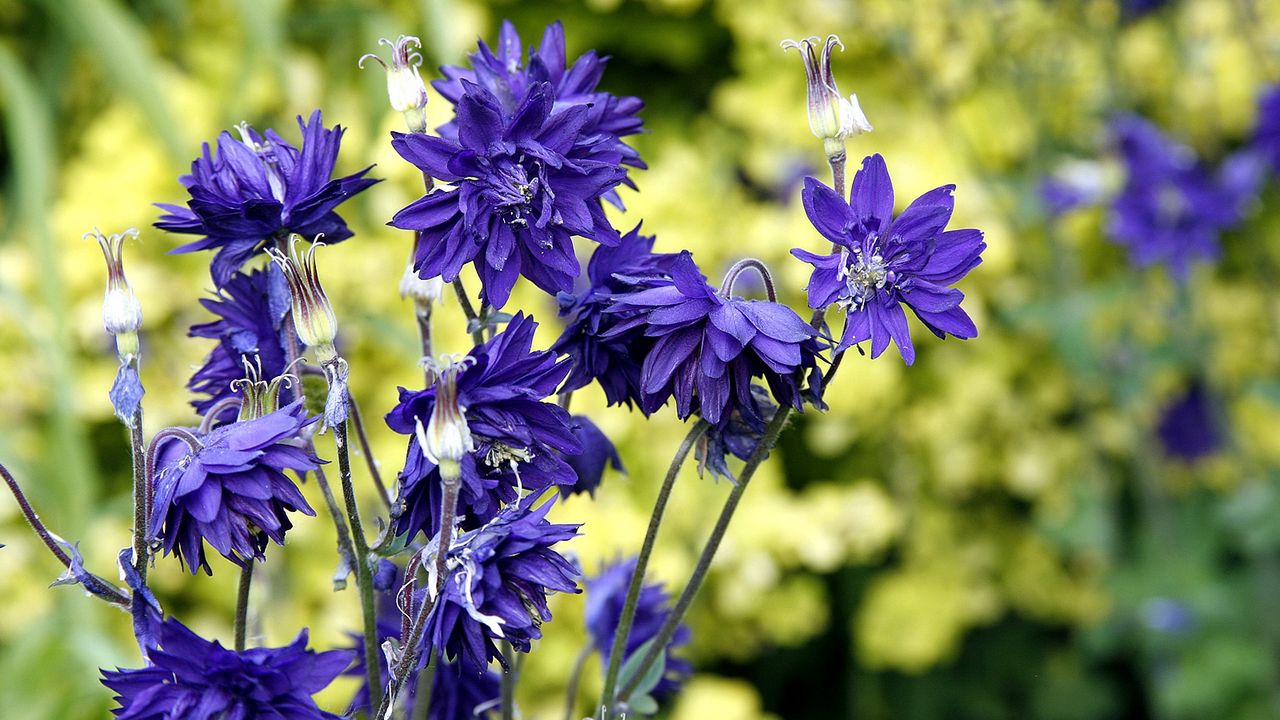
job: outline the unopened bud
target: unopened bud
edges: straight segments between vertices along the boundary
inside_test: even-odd
[[[873,129],[859,105],[856,95],[850,95],[847,99],[841,96],[834,79],[831,67],[831,54],[834,46],[844,47],[837,36],[829,35],[823,47],[820,59],[815,48],[820,38],[812,37],[799,41],[785,40],[780,44],[784,50],[794,48],[801,52],[807,77],[808,118],[811,130],[815,136],[824,141],[824,147],[829,157],[844,153],[844,140],[854,135],[869,132]]]
[[[425,429],[419,420],[416,430],[419,442],[426,458],[444,470],[446,465],[455,469],[458,462],[476,448],[465,415],[465,408],[460,407],[457,388],[458,375],[474,361],[469,357],[458,360],[449,360],[438,365],[432,363],[435,376],[435,401],[431,416]]]
[[[417,303],[429,306],[440,301],[443,295],[444,284],[442,278],[438,276],[427,279],[421,278],[415,270],[412,258],[407,265],[400,281],[399,289],[402,299],[412,299]]]
[[[292,313],[295,329],[302,342],[315,350],[321,364],[334,359],[337,355],[334,345],[337,331],[337,320],[331,304],[318,278],[315,257],[316,250],[323,245],[319,235],[303,255],[298,252],[298,243],[303,240],[301,236],[292,234],[289,241],[289,255],[276,248],[269,248],[267,252],[281,269],[289,286],[292,300]]]
[[[250,362],[248,357],[241,356],[245,369],[245,377],[232,382],[232,388],[241,392],[241,403],[237,421],[243,421],[257,419],[278,410],[281,390],[285,387],[293,387],[296,379],[293,375],[286,371],[279,376],[269,381],[262,379],[261,359],[254,355],[254,363]]]
[[[394,42],[386,38],[379,39],[379,44],[387,45],[391,50],[391,63],[389,64],[376,54],[370,53],[363,56],[357,62],[362,69],[365,59],[373,59],[386,70],[388,97],[393,109],[403,114],[411,132],[426,133],[426,119],[425,110],[428,100],[427,90],[418,70],[423,61],[421,54],[412,48],[421,48],[421,42],[417,37],[401,35]]]
[[[108,279],[103,302],[103,317],[105,330],[116,338],[118,353],[122,360],[136,356],[139,351],[137,334],[142,324],[141,306],[124,273],[122,256],[124,240],[128,237],[138,238],[138,231],[132,227],[119,234],[104,235],[96,228],[83,237],[94,237],[100,245],[107,265]]]

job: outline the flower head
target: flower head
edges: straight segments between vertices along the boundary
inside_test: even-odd
[[[108,279],[103,302],[103,318],[106,331],[117,338],[117,342],[121,343],[121,336],[132,336],[132,345],[119,349],[122,359],[137,352],[137,333],[141,326],[142,318],[141,306],[124,273],[123,264],[123,247],[126,237],[138,238],[138,231],[132,227],[119,234],[104,235],[96,228],[83,237],[94,237],[100,245],[108,269]]]
[[[791,254],[815,267],[807,289],[810,307],[820,309],[836,303],[847,311],[844,332],[835,350],[842,351],[857,343],[870,340],[872,358],[879,357],[893,340],[908,365],[916,358],[902,305],[909,306],[924,325],[940,338],[948,334],[964,339],[976,336],[976,327],[960,306],[964,293],[949,287],[981,262],[981,254],[986,246],[981,231],[970,229],[945,231],[954,207],[954,185],[941,186],[917,198],[898,216],[893,218],[894,192],[883,158],[879,154],[866,158],[853,180],[849,202],[814,178],[806,178],[802,198],[810,223],[834,245],[833,252],[825,255],[794,248]]]
[[[1157,435],[1167,456],[1190,462],[1210,455],[1222,448],[1223,440],[1213,397],[1203,380],[1196,379],[1179,395],[1163,409],[1157,428]]]
[[[800,41],[784,40],[781,44],[783,50],[795,48],[802,54],[807,80],[808,117],[811,130],[816,137],[824,141],[828,156],[843,156],[845,139],[854,135],[869,132],[873,129],[861,109],[855,94],[846,99],[842,97],[836,85],[831,68],[831,54],[834,47],[839,46],[843,51],[843,46],[837,35],[828,35],[819,58],[816,48],[820,41],[818,37],[810,37]]]
[[[336,715],[320,710],[311,696],[328,686],[350,662],[349,652],[337,650],[319,653],[306,649],[308,632],[303,629],[291,645],[275,648],[255,648],[235,653],[216,642],[203,639],[172,618],[159,626],[159,648],[150,650],[148,667],[103,672],[102,683],[115,692],[120,707],[112,711],[119,720],[211,720],[215,718],[287,718],[291,720],[338,720]]]
[[[561,391],[578,390],[595,380],[602,388],[609,404],[643,405],[641,386],[642,363],[655,341],[638,326],[628,332],[606,337],[607,332],[620,322],[621,316],[607,312],[616,297],[669,281],[671,267],[678,255],[653,253],[654,237],[640,234],[638,226],[622,237],[618,246],[600,246],[594,251],[587,269],[589,287],[573,295],[559,294],[560,314],[566,321],[566,328],[551,349],[569,357],[571,368]]]
[[[372,59],[382,66],[386,73],[388,95],[391,106],[394,110],[403,114],[411,131],[417,133],[426,133],[426,117],[425,110],[428,100],[426,88],[419,73],[422,57],[414,48],[421,48],[421,41],[415,36],[400,35],[394,42],[386,38],[381,38],[378,44],[388,46],[391,50],[391,60],[390,65],[374,53],[365,54],[357,62],[362,69],[365,59]]]
[[[269,128],[263,136],[246,124],[239,126],[239,140],[226,131],[219,136],[215,155],[206,143],[203,155],[192,163],[192,172],[179,180],[192,194],[186,205],[158,204],[165,212],[155,226],[176,233],[198,234],[204,238],[175,249],[178,253],[209,249],[218,251],[210,268],[214,282],[220,288],[246,260],[273,242],[283,233],[294,232],[311,238],[322,234],[330,244],[352,237],[344,220],[335,212],[335,207],[378,181],[364,177],[371,167],[349,176],[332,179],[343,128],[325,129],[319,109],[305,122],[298,117],[303,139],[301,148],[293,146]]]
[[[569,367],[549,351],[532,351],[535,321],[518,313],[505,329],[461,359],[438,370],[442,382],[420,391],[400,390],[400,403],[385,417],[392,430],[410,437],[403,469],[399,502],[404,509],[396,520],[398,534],[424,532],[431,538],[439,529],[441,479],[437,459],[458,457],[462,481],[457,512],[465,517],[464,527],[476,527],[494,517],[502,504],[517,501],[520,489],[540,490],[552,485],[570,485],[577,475],[563,457],[583,451],[572,431],[573,423],[568,413],[553,402],[545,402],[563,379]]]
[[[636,566],[637,559],[633,557],[604,566],[596,577],[585,579],[586,592],[585,621],[590,641],[600,653],[602,662],[607,667],[631,578]],[[643,585],[639,595],[634,622],[628,637],[624,659],[635,653],[644,645],[656,637],[670,613],[670,597],[660,583]],[[693,669],[688,662],[671,654],[675,649],[690,642],[690,630],[681,623],[666,649],[666,661],[663,676],[653,692],[658,698],[671,697]]]
[[[1157,264],[1167,265],[1175,278],[1185,280],[1194,260],[1214,260],[1220,253],[1219,234],[1240,221],[1243,203],[1253,193],[1252,172],[1245,172],[1242,179],[1229,171],[1250,168],[1240,164],[1225,165],[1223,174],[1219,176],[1199,160],[1192,149],[1174,142],[1148,121],[1135,116],[1125,116],[1114,122],[1112,130],[1126,169],[1125,185],[1112,204],[1108,229],[1115,242],[1127,248],[1133,262],[1141,267]]]
[[[605,216],[600,199],[625,177],[615,156],[579,146],[581,130],[590,110],[579,105],[553,114],[554,96],[547,82],[534,85],[518,107],[508,112],[489,90],[465,81],[466,92],[458,102],[458,141],[420,134],[394,134],[393,145],[401,156],[435,178],[455,186],[432,192],[398,212],[389,224],[399,228],[419,231],[415,266],[420,276],[452,282],[467,263],[473,263],[481,280],[483,298],[494,308],[504,307],[518,276],[522,275],[549,293],[569,291],[580,270],[571,239],[576,235],[607,245],[617,244],[620,238]]]
[[[545,520],[555,498],[537,506],[538,496],[536,492],[505,508],[483,526],[460,535],[448,551],[448,574],[429,616],[425,639],[427,652],[425,658],[437,653],[461,663],[464,671],[482,672],[494,658],[505,665],[511,661],[500,654],[496,641],[506,638],[517,651],[529,652],[531,641],[541,637],[540,625],[552,618],[545,598],[551,592],[578,592],[576,567],[551,547],[576,535],[578,525],[553,524]]]
[[[299,255],[298,245],[303,239],[295,234],[290,237],[288,255],[277,248],[268,248],[267,252],[283,273],[290,290],[294,326],[298,336],[305,345],[316,350],[320,363],[326,363],[336,357],[334,345],[337,333],[337,319],[331,304],[319,279],[315,258],[316,249],[324,245],[317,236],[304,253]]]
[[[254,559],[262,559],[268,539],[283,545],[285,532],[293,526],[287,513],[296,511],[311,516],[315,513],[284,471],[307,472],[315,469],[322,461],[291,440],[316,419],[308,419],[301,399],[264,416],[217,427],[201,437],[177,432],[158,439],[154,507],[149,526],[153,535],[162,542],[165,554],[175,554],[194,574],[199,567],[212,574],[204,549],[205,541],[230,561],[242,567]]]
[[[653,287],[615,297],[609,311],[623,318],[604,337],[621,337],[637,328],[656,341],[645,357],[641,375],[642,409],[652,413],[674,395],[677,414],[683,420],[696,411],[713,426],[728,420],[734,408],[744,413],[754,413],[751,397],[751,378],[762,376],[777,399],[800,410],[804,404],[801,386],[807,371],[811,401],[820,402],[820,376],[816,360],[822,347],[815,330],[788,307],[773,301],[743,299],[711,289],[686,250],[673,262],[670,279],[655,282]]]
[[[767,390],[758,384],[752,384],[749,411],[745,412],[735,406],[727,421],[718,426],[709,428],[695,447],[699,475],[708,470],[714,477],[735,481],[735,477],[727,464],[730,455],[744,461],[748,459],[762,439],[768,423],[773,419],[777,406],[772,401]]]
[[[561,497],[566,497],[573,494],[586,493],[594,497],[595,491],[599,486],[607,467],[611,467],[617,472],[625,472],[621,459],[615,446],[603,432],[586,416],[575,415],[573,431],[582,448],[582,453],[565,457],[567,462],[576,474],[576,480],[571,486],[560,486]]]

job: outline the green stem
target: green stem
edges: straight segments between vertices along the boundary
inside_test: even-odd
[[[143,433],[142,411],[140,407],[134,414],[129,428],[133,478],[134,521],[133,536],[134,567],[144,584],[147,577],[149,544],[148,537],[152,494],[151,479],[147,470],[146,445]]]
[[[355,555],[354,559],[363,620],[365,661],[368,675],[371,706],[381,705],[383,687],[379,670],[375,604],[367,541],[365,537],[352,481],[346,422],[332,427],[338,458],[340,478]]]
[[[254,564],[254,560],[250,559],[241,569],[239,582],[235,615],[234,640],[236,652],[243,652],[246,647],[248,604]]]
[[[586,662],[592,654],[594,649],[589,641],[579,652],[572,668],[566,692],[564,720],[575,720],[575,714],[578,698],[578,692],[582,673],[585,667]]]
[[[518,659],[514,661],[507,661],[512,664],[503,674],[501,680],[501,720],[514,720],[514,709],[515,705],[514,698],[515,688],[519,679],[520,663]],[[505,658],[511,658],[516,653],[510,642],[504,639],[501,643],[501,652]]]
[[[609,654],[608,664],[600,704],[605,714],[612,703],[625,650],[633,623],[648,563],[651,556],[670,495],[681,468],[696,443],[711,426],[704,420],[699,420],[690,429],[682,441],[671,462],[659,491],[642,546],[637,558]]]
[[[367,467],[381,500],[388,509],[393,506],[387,489],[381,477],[376,460],[373,455],[366,431],[359,405],[352,396],[349,401],[351,418],[362,453],[365,458]]]
[[[475,345],[480,345],[484,343],[484,329],[464,287],[461,278],[456,278],[452,284],[462,309],[468,321],[468,327],[475,326],[474,330],[469,331]]]
[[[413,716],[415,720],[427,720],[429,712],[435,677],[440,662],[433,656],[429,661],[427,665],[418,675]]]
[[[619,695],[622,699],[629,697],[648,670],[667,647],[682,621],[707,574],[711,563],[725,534],[730,521],[753,475],[774,446],[792,411],[790,406],[782,405],[778,409],[759,442],[746,462],[738,480],[731,490],[715,526],[700,555],[690,580],[683,590],[677,602],[632,676]],[[610,697],[610,708],[613,703]]]

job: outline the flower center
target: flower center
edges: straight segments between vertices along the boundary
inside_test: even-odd
[[[536,197],[543,188],[539,175],[539,168],[530,161],[530,167],[526,167],[526,160],[523,156],[514,161],[503,161],[497,167],[488,194],[504,223],[516,230],[528,228],[531,219],[537,220],[533,205]]]
[[[285,194],[284,180],[281,173],[274,148],[267,143],[257,141],[254,133],[247,122],[242,122],[236,127],[241,137],[241,142],[247,147],[252,150],[264,166],[269,187],[273,198],[277,201],[283,203]]]
[[[877,290],[883,289],[890,281],[890,272],[883,257],[879,254],[868,254],[859,248],[851,252],[847,250],[843,251],[839,276],[844,280],[849,293],[848,303],[860,308],[876,294]]]

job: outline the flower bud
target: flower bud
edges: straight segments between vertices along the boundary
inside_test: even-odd
[[[869,132],[873,129],[859,105],[855,94],[843,99],[835,83],[831,68],[831,53],[834,46],[844,47],[837,36],[829,35],[823,47],[821,58],[817,56],[815,47],[819,39],[812,36],[801,41],[785,40],[780,44],[784,50],[794,48],[802,53],[807,79],[808,117],[811,130],[823,143],[829,157],[844,153],[844,140],[853,135]]]
[[[138,231],[132,227],[121,233],[105,236],[96,228],[83,237],[93,237],[98,241],[107,264],[108,280],[103,303],[103,317],[105,330],[116,338],[118,353],[122,360],[136,356],[139,351],[137,334],[142,322],[141,306],[124,273],[122,255],[125,237],[138,238]]]
[[[384,44],[391,48],[391,65],[375,54],[369,53],[358,59],[358,66],[362,68],[364,60],[372,58],[386,70],[388,97],[393,109],[403,114],[411,132],[426,133],[426,119],[425,110],[428,100],[427,91],[418,69],[422,62],[422,55],[410,47],[421,48],[421,42],[417,37],[401,35],[394,43],[386,38],[379,39],[379,44]]]
[[[297,379],[287,371],[269,381],[262,379],[261,359],[256,355],[252,364],[247,356],[242,356],[245,372],[245,377],[232,382],[232,388],[241,392],[241,403],[237,421],[247,421],[262,417],[278,410],[280,406],[280,393],[284,387],[293,387]]]
[[[407,265],[400,281],[399,289],[402,299],[412,299],[417,304],[429,306],[440,301],[443,295],[444,282],[439,276],[427,279],[420,278],[415,268],[412,258]]]
[[[289,286],[292,300],[292,314],[295,328],[299,337],[304,344],[315,349],[321,364],[338,357],[334,345],[337,329],[337,320],[329,300],[318,278],[315,259],[315,251],[323,245],[318,235],[305,254],[299,255],[297,248],[302,237],[294,233],[289,239],[289,255],[276,248],[269,248],[267,252],[281,269]]]
[[[419,442],[427,459],[444,469],[446,464],[453,468],[468,453],[476,449],[463,408],[459,404],[457,389],[458,374],[473,362],[469,357],[456,361],[446,362],[434,368],[435,380],[435,401],[431,416],[425,429],[419,420],[416,430]]]

